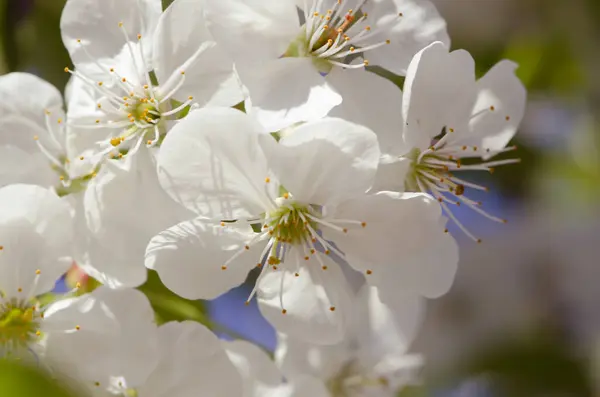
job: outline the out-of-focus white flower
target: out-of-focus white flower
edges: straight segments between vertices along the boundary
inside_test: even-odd
[[[510,61],[501,61],[479,80],[475,79],[474,61],[468,52],[461,50],[450,52],[443,43],[434,43],[417,53],[409,66],[402,101],[395,104],[398,109],[402,109],[403,125],[393,134],[389,128],[380,130],[378,137],[383,148],[383,163],[380,167],[378,188],[387,190],[431,192],[464,233],[476,241],[481,241],[468,231],[452,214],[449,205],[465,205],[489,219],[500,222],[506,222],[489,214],[481,208],[481,203],[472,200],[465,196],[465,188],[487,190],[487,188],[456,177],[456,171],[485,171],[492,172],[494,167],[518,162],[518,159],[487,161],[492,157],[516,148],[506,146],[514,135],[523,116],[526,99],[526,90],[513,72],[518,66]],[[480,157],[484,162],[471,162]]]
[[[64,8],[61,26],[64,40],[76,68],[70,89],[69,112],[70,122],[77,127],[91,126],[90,136],[71,137],[76,144],[89,147],[91,135],[101,138],[101,153],[109,155],[101,170],[86,191],[83,204],[85,211],[87,232],[79,234],[81,251],[76,255],[77,263],[98,280],[112,287],[136,287],[146,280],[143,256],[147,243],[155,234],[191,215],[168,197],[157,183],[155,157],[160,142],[174,123],[172,119],[193,102],[199,105],[234,105],[243,99],[233,63],[223,55],[205,26],[201,1],[176,0],[161,15],[161,2],[157,0],[136,0],[99,2],[87,0],[69,0]],[[171,101],[177,99],[182,105],[172,108]]]
[[[449,289],[456,267],[457,251],[453,238],[443,232],[445,221],[436,202],[425,194],[381,192],[377,194],[365,194],[374,181],[380,154],[375,135],[367,128],[338,119],[328,119],[304,124],[276,143],[252,117],[233,109],[208,109],[194,110],[170,132],[163,144],[159,157],[159,179],[171,197],[201,217],[175,226],[156,236],[148,247],[146,265],[158,271],[166,286],[186,298],[214,298],[244,281],[249,271],[257,267],[262,269],[251,297],[257,290],[261,311],[273,325],[283,332],[321,344],[337,343],[343,336],[347,321],[353,308],[342,269],[331,257],[341,258],[375,285],[380,285],[391,291],[407,290],[428,296],[438,296]]]
[[[92,0],[69,0],[64,7],[61,22],[62,37],[76,69],[64,68],[77,78],[78,87],[72,91],[69,109],[69,122],[82,128],[96,129],[94,136],[99,139],[103,153],[119,157],[125,153],[134,155],[140,146],[156,146],[168,131],[168,123],[191,104],[231,106],[242,101],[241,87],[233,68],[233,64],[219,49],[205,26],[201,1],[177,0],[163,13],[161,0],[114,0],[99,2]]]
[[[444,21],[430,2],[426,0],[379,0],[375,1],[353,0],[267,0],[225,0],[221,1],[205,1],[210,30],[236,61],[236,66],[249,93],[253,113],[268,131],[276,131],[298,122],[322,118],[333,108],[348,100],[348,106],[359,111],[369,102],[384,102],[375,89],[366,91],[354,90],[357,95],[346,97],[343,92],[357,86],[369,85],[380,77],[364,72],[365,65],[380,65],[402,75],[413,55],[426,45],[437,40],[449,43]],[[352,73],[343,69],[360,69]]]
[[[242,396],[242,380],[216,336],[200,323],[190,321],[167,323],[158,327],[154,322],[154,313],[147,298],[139,291],[131,289],[113,290],[102,286],[92,293],[65,303],[66,306],[90,313],[90,320],[108,317],[113,320],[113,326],[96,332],[96,338],[92,341],[64,336],[60,336],[61,342],[68,343],[61,360],[54,363],[58,368],[88,388],[94,396],[144,396],[166,397],[171,396],[194,397],[200,394],[218,397]],[[82,357],[80,348],[84,349],[86,355]],[[54,315],[61,320],[61,313]],[[81,365],[87,360],[90,365]],[[86,329],[82,324],[81,333]]]
[[[64,114],[62,96],[53,85],[31,74],[15,72],[0,77],[0,95],[4,99],[0,105],[0,186],[12,183],[31,183],[46,187],[56,187],[58,191],[79,191],[87,182],[97,167],[92,156],[88,156],[92,153],[78,153],[67,142],[66,119]]]
[[[69,256],[72,239],[72,211],[66,201],[60,199],[52,190],[33,185],[10,185],[0,189],[0,358],[19,359],[53,371],[61,369],[55,365],[66,360],[69,355],[79,355],[81,367],[94,368],[96,363],[89,354],[98,333],[114,330],[114,323],[101,312],[91,313],[84,307],[70,306],[71,298],[46,305],[38,301],[40,296],[53,290],[55,284],[71,265]]]
[[[408,347],[421,323],[423,308],[421,299],[413,295],[396,296],[392,301],[381,300],[375,287],[364,286],[356,296],[357,312],[362,315],[357,317],[346,338],[339,344],[331,346],[318,346],[312,345],[280,334],[276,355],[277,363],[295,391],[291,395],[299,397],[317,396],[330,397],[344,396],[353,397],[375,396],[382,397],[395,397],[401,387],[416,381],[416,375],[422,364],[422,358],[418,355],[407,355]]]

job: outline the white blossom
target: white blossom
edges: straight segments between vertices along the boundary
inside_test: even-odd
[[[242,81],[248,90],[253,113],[269,132],[276,131],[298,122],[318,119],[328,114],[331,109],[348,100],[350,107],[360,110],[376,91],[354,92],[358,95],[345,96],[343,92],[359,84],[380,78],[364,71],[365,65],[379,65],[403,75],[412,56],[424,46],[437,40],[449,43],[444,21],[428,0],[379,0],[375,1],[353,0],[309,0],[305,1],[287,0],[226,0],[221,1],[205,1],[211,32],[235,60]],[[360,69],[345,72],[344,69]]]
[[[346,280],[341,268],[331,257],[343,259],[375,285],[385,285],[386,289],[397,290],[399,285],[429,296],[436,296],[446,291],[453,278],[457,259],[455,241],[443,231],[444,220],[435,202],[428,195],[385,192],[371,195],[365,193],[373,183],[380,155],[374,133],[364,127],[337,119],[327,119],[302,125],[297,131],[275,142],[252,117],[233,109],[213,109],[195,110],[174,128],[164,142],[159,157],[159,176],[162,184],[171,197],[200,217],[181,223],[156,236],[148,246],[146,266],[157,270],[166,286],[186,298],[214,298],[244,281],[248,272],[257,267],[262,270],[249,299],[257,292],[262,313],[280,330],[323,344],[335,343],[342,337],[352,308]]]
[[[498,63],[479,80],[475,79],[474,61],[468,52],[461,50],[451,52],[441,43],[433,43],[418,53],[410,64],[404,88],[403,98],[395,103],[396,108],[402,111],[403,123],[394,131],[388,127],[377,136],[385,149],[377,186],[384,190],[430,192],[438,200],[448,216],[453,220],[465,234],[475,241],[481,241],[465,228],[452,213],[450,206],[465,205],[487,218],[499,222],[506,221],[485,212],[481,203],[468,198],[465,193],[466,189],[487,190],[487,188],[455,176],[458,171],[482,171],[493,172],[494,167],[519,162],[519,159],[488,161],[492,157],[505,152],[514,151],[516,147],[505,147],[516,132],[524,113],[526,91],[514,72],[517,65],[510,61],[504,60]],[[478,158],[483,161],[472,162]],[[470,163],[463,164],[464,159]]]

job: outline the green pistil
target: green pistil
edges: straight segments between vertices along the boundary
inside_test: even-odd
[[[310,212],[307,206],[301,205],[293,202],[289,207],[281,207],[268,215],[272,220],[266,224],[273,232],[273,236],[279,241],[294,244],[300,244],[311,238],[308,226],[316,231],[318,225],[307,216]]]
[[[327,60],[310,55],[313,49],[308,49],[309,42],[307,42],[304,28],[302,31],[290,45],[282,57],[310,57],[313,63],[316,68],[320,73],[325,74],[329,73],[333,67]]]
[[[5,345],[20,346],[24,347],[28,345],[36,335],[39,328],[38,317],[33,308],[22,303],[18,303],[15,301],[0,305],[0,346]]]

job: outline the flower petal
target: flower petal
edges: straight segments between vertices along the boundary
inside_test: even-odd
[[[399,290],[394,296],[386,296],[376,287],[367,285],[362,287],[357,296],[357,321],[355,327],[355,337],[359,344],[358,350],[362,362],[366,365],[373,367],[387,355],[401,356],[405,354],[421,326],[425,312],[425,300],[417,295]]]
[[[63,41],[76,67],[93,79],[105,77],[112,66],[121,74],[132,80],[140,74],[148,65],[141,66],[140,50],[137,35],[141,35],[140,42],[144,51],[146,60],[151,59],[151,53],[152,37],[162,10],[162,4],[160,0],[109,0],[101,2],[93,0],[68,0],[64,8],[61,19],[61,29]],[[130,55],[128,45],[134,46],[134,52],[137,64],[137,73],[130,73],[133,68],[133,60]]]
[[[293,380],[301,378],[306,375],[320,379],[327,380],[339,375],[340,370],[353,358],[353,352],[350,338],[353,332],[348,332],[348,337],[338,344],[323,346],[311,344],[299,339],[290,337],[283,334],[279,334],[277,348],[275,352],[275,359],[278,365],[288,379]]]
[[[243,397],[276,397],[280,395],[280,388],[282,385],[282,374],[266,353],[257,346],[248,342],[239,340],[233,341],[223,341],[226,352],[232,362],[240,373],[244,382],[244,390]]]
[[[424,47],[436,41],[443,42],[446,46],[450,47],[450,39],[446,30],[446,22],[440,15],[433,3],[427,0],[374,0],[366,3],[362,11],[369,14],[369,20],[374,21],[372,30],[376,31],[385,24],[388,28],[383,29],[381,33],[373,37],[369,42],[376,42],[390,39],[391,44],[368,51],[365,55],[372,65],[379,65],[399,75],[405,75],[409,64],[413,56]],[[396,23],[392,23],[393,19],[397,19]]]
[[[237,227],[233,224],[217,225],[210,224],[200,219],[195,219],[183,222],[160,233],[151,240],[146,251],[146,266],[157,271],[163,282],[167,287],[179,295],[189,299],[213,299],[232,288],[240,284],[246,279],[248,272],[260,262],[260,253],[262,248],[259,244],[251,247],[232,262],[227,264],[226,269],[222,268],[235,254],[245,250],[245,246],[256,235],[249,226],[243,229]]]
[[[332,117],[338,117],[354,123],[364,125],[373,131],[377,136],[382,153],[400,155],[411,149],[403,147],[402,130],[404,124],[402,116],[402,92],[399,87],[390,81],[375,74],[364,70],[345,70],[341,68],[335,68],[326,76],[327,80],[343,98],[343,102],[328,114]]]
[[[96,178],[92,179],[85,192],[84,201],[88,231],[80,235],[85,241],[87,251],[77,260],[101,273],[103,282],[115,287],[135,287],[145,281],[144,256],[147,244],[154,235],[177,222],[190,217],[190,213],[173,202],[160,187],[151,155],[146,148],[142,148],[134,157],[127,157],[121,162],[116,161],[106,163]]]
[[[328,268],[324,271],[320,262],[313,255],[307,262],[296,253],[289,256],[288,262],[279,270],[275,271],[268,269],[262,271],[269,271],[259,282],[258,302],[261,312],[270,323],[279,331],[296,338],[320,345],[333,344],[343,339],[352,310],[350,293],[348,284],[338,264],[327,257],[318,253],[322,258],[322,263]],[[295,270],[290,268],[295,265]]]
[[[158,158],[159,178],[162,186],[174,200],[198,214],[213,218],[228,219],[255,216],[263,212],[271,204],[265,190],[265,179],[268,175],[266,160],[258,143],[259,135],[264,131],[252,118],[237,110],[228,108],[207,108],[193,111],[183,120],[173,127],[163,142]]]
[[[451,235],[442,230],[445,219],[441,218],[438,228],[429,227],[429,232],[422,234],[427,236],[427,248],[419,250],[415,249],[408,251],[391,266],[387,266],[375,277],[367,279],[374,285],[378,285],[381,294],[394,297],[397,292],[403,291],[422,295],[428,298],[437,298],[447,293],[452,286],[458,265],[459,253],[457,243]],[[423,225],[423,230],[428,226]]]
[[[253,115],[264,127],[269,132],[274,132],[299,122],[318,120],[327,115],[330,110],[342,102],[342,98],[318,71],[310,58],[282,58],[262,63],[259,67],[255,67],[250,70],[239,69],[242,81],[248,90],[252,104],[249,114]]]
[[[146,383],[138,388],[140,395],[150,395],[158,397],[197,397],[200,391],[208,396],[221,397],[242,396],[243,391],[241,378],[225,352],[216,336],[203,325],[192,321],[170,322],[158,327],[159,357],[159,363]]]
[[[111,377],[124,377],[129,384],[139,385],[145,381],[158,363],[158,344],[153,311],[147,298],[139,291],[131,289],[113,290],[106,287],[100,287],[93,292],[72,300],[56,302],[47,309],[43,323],[44,331],[48,335],[47,344],[47,354],[52,360],[61,364],[58,368],[75,371],[83,381],[90,385],[97,381],[105,389]]]
[[[345,201],[335,208],[329,219],[335,224],[335,219],[354,220],[366,223],[364,227],[348,228],[347,234],[324,228],[323,238],[333,241],[345,255],[349,264],[357,270],[363,272],[373,272],[367,277],[367,281],[381,278],[377,274],[388,268],[399,267],[398,263],[410,262],[412,266],[416,266],[415,273],[422,268],[410,260],[431,250],[431,240],[437,233],[444,234],[444,223],[438,203],[426,194],[384,192]],[[445,258],[439,258],[439,262],[445,262]]]
[[[272,59],[276,59],[283,55],[290,44],[301,31],[296,7],[293,0],[228,0],[212,1],[205,1],[205,7],[210,29],[219,43],[223,44],[231,56],[235,57],[236,62],[259,63]]]
[[[269,163],[275,175],[296,200],[306,203],[322,205],[335,203],[345,198],[363,194],[373,184],[380,156],[379,148],[375,134],[365,127],[341,119],[327,118],[322,120],[304,124],[296,128],[294,132],[281,138],[278,145],[268,151]]]
[[[490,69],[477,83],[478,94],[476,103],[472,111],[473,115],[484,112],[480,115],[472,118],[470,122],[470,130],[463,143],[470,146],[478,146],[486,149],[497,150],[504,148],[515,134],[524,114],[527,94],[524,86],[514,73],[518,65],[511,61],[503,60]]]
[[[195,0],[175,0],[165,11],[160,18],[155,36],[153,56],[153,63],[158,81],[164,85],[171,78],[177,80],[185,78],[185,84],[172,95],[182,103],[190,96],[194,97],[195,102],[201,105],[232,106],[243,100],[241,85],[234,71],[233,62],[216,43],[207,28],[204,20],[203,3]]]
[[[445,126],[457,131],[466,129],[472,107],[475,101],[476,94],[474,61],[470,54],[462,49],[449,53],[447,47],[439,41],[425,48],[415,55],[409,67],[404,87],[403,113],[406,124],[404,135],[405,144],[410,147],[424,149],[430,147],[432,138],[440,134]]]

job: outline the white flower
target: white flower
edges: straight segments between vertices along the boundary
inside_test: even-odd
[[[333,107],[350,100],[350,107],[360,110],[371,102],[378,102],[378,91],[353,89],[355,85],[368,85],[379,77],[364,72],[365,65],[378,65],[403,75],[412,56],[426,45],[437,40],[449,43],[444,21],[428,0],[379,0],[375,1],[353,0],[250,0],[205,1],[211,32],[235,60],[241,78],[249,93],[253,113],[268,131],[276,131],[298,122],[323,118]],[[346,90],[351,90],[355,95],[346,97]],[[354,72],[343,69],[361,69]],[[299,19],[298,5],[301,10]]]
[[[68,304],[94,314],[99,318],[112,317],[114,325],[111,329],[103,329],[96,337],[91,346],[85,346],[83,340],[69,340],[69,356],[61,362],[63,370],[89,389],[93,396],[190,397],[201,395],[220,397],[242,396],[242,380],[216,336],[199,323],[188,321],[180,323],[172,322],[157,327],[154,321],[154,313],[146,297],[139,291],[130,289],[114,290],[102,287],[90,294],[81,297]],[[85,348],[86,357],[81,357],[79,347]],[[89,361],[91,365],[81,366],[81,361]],[[81,333],[85,330],[82,324]]]
[[[364,274],[373,284],[390,285],[391,290],[408,289],[434,297],[446,291],[453,277],[457,259],[456,247],[452,237],[443,233],[444,221],[436,202],[427,195],[384,192],[373,195],[365,195],[374,180],[380,153],[374,133],[364,127],[338,119],[327,119],[302,125],[276,143],[252,117],[233,109],[212,109],[194,110],[173,129],[164,142],[159,157],[159,179],[171,197],[201,217],[172,227],[153,239],[148,248],[146,266],[157,270],[166,286],[186,298],[213,298],[244,281],[248,272],[257,267],[262,268],[251,298],[258,289],[261,312],[280,330],[322,344],[336,343],[342,337],[349,314],[353,309],[349,298],[348,285],[341,268],[331,257],[343,258],[354,269]]]
[[[85,350],[74,350],[74,338],[93,345],[94,332],[100,329],[94,325],[99,323],[99,318],[90,318],[77,311],[67,310],[63,300],[46,306],[39,302],[38,297],[53,290],[56,283],[72,264],[69,258],[72,235],[72,218],[70,206],[58,197],[52,190],[33,185],[10,185],[0,189],[0,358],[13,358],[40,365],[52,371],[54,362],[63,360],[74,351],[85,356]],[[54,313],[61,313],[59,322]]]
[[[421,299],[413,295],[396,296],[392,301],[381,300],[376,288],[365,286],[356,295],[357,312],[362,314],[351,327],[347,336],[341,343],[331,346],[320,346],[312,345],[281,334],[275,356],[278,365],[295,391],[294,396],[303,397],[312,396],[335,397],[341,396],[350,397],[377,396],[382,397],[394,397],[402,387],[415,381],[416,374],[422,365],[422,358],[418,355],[406,355],[408,347],[420,325],[424,309]]]
[[[451,52],[441,43],[433,43],[418,53],[411,62],[405,83],[402,101],[397,101],[395,105],[398,110],[402,108],[403,126],[402,131],[390,132],[389,127],[378,136],[384,150],[384,161],[380,168],[378,187],[386,190],[431,192],[440,203],[446,212],[469,237],[476,241],[481,241],[466,229],[451,212],[449,205],[465,205],[493,221],[506,222],[481,209],[482,204],[466,197],[465,188],[487,190],[487,188],[455,176],[457,171],[485,171],[492,172],[494,167],[518,162],[518,159],[487,161],[492,157],[516,148],[506,146],[514,135],[523,116],[526,99],[526,90],[514,74],[517,64],[504,60],[495,65],[485,76],[476,81],[473,60],[468,52],[461,50]],[[475,158],[481,158],[484,162],[472,163]],[[468,159],[468,164],[462,164],[463,159]]]
[[[126,0],[120,1],[68,0],[64,8],[61,21],[63,39],[76,69],[64,69],[77,78],[78,87],[74,88],[69,106],[69,121],[77,126],[92,129],[91,133],[100,140],[102,153],[122,157],[124,150],[133,155],[142,146],[157,146],[168,129],[169,121],[191,104],[231,106],[243,100],[232,62],[222,54],[205,26],[200,2],[192,0],[176,0],[163,14],[161,0]]]
[[[63,102],[61,94],[53,85],[31,74],[15,72],[0,77],[0,96],[4,99],[0,105],[0,179],[0,186],[12,183],[31,183],[46,187],[54,187],[61,193],[80,191],[96,168],[90,153],[79,153],[67,143],[66,119],[63,110]]]

